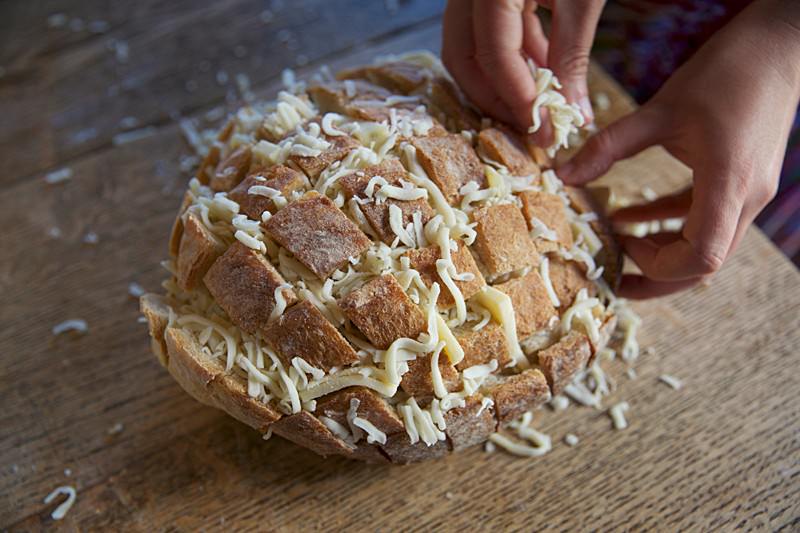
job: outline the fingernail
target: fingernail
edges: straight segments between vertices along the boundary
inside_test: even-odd
[[[591,102],[588,96],[585,96],[580,99],[578,103],[584,115],[587,124],[594,121],[594,116],[592,107]]]

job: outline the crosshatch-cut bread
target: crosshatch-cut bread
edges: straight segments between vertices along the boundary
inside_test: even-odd
[[[338,456],[369,462],[402,464],[438,458],[483,443],[499,432],[509,432],[594,365],[593,372],[618,323],[619,302],[612,293],[621,271],[621,254],[603,217],[593,218],[599,206],[583,192],[565,188],[543,158],[544,149],[531,147],[509,126],[481,117],[433,55],[416,53],[346,70],[335,79],[323,76],[288,87],[272,102],[253,102],[231,117],[202,155],[203,163],[185,193],[170,239],[165,294],[141,296],[141,311],[148,322],[152,351],[178,384],[199,402],[220,409],[268,437],[273,433],[322,456]]]

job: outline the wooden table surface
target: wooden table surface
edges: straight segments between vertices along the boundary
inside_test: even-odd
[[[167,235],[188,176],[178,163],[189,151],[175,122],[178,117],[197,117],[238,97],[234,75],[245,72],[258,92],[275,93],[283,67],[298,67],[306,75],[324,62],[336,67],[368,60],[375,54],[421,48],[438,49],[442,1],[371,2],[310,0],[302,2],[87,1],[35,2],[16,0],[0,5],[0,185],[0,529],[33,530],[54,526],[84,530],[340,530],[663,530],[800,529],[800,273],[755,229],[710,286],[638,306],[645,320],[641,343],[654,349],[636,364],[637,379],[628,378],[619,364],[614,370],[619,389],[606,404],[625,398],[631,405],[628,430],[613,432],[607,413],[584,408],[538,414],[536,424],[554,437],[554,452],[536,460],[476,449],[431,463],[401,467],[365,465],[337,458],[325,460],[277,438],[264,442],[257,433],[186,396],[150,354],[145,325],[137,322],[137,302],[127,294],[130,281],[156,291],[164,274],[157,262],[165,256]],[[686,185],[690,173],[657,148],[617,166],[606,179],[622,194],[636,198],[644,183],[662,193]],[[597,69],[592,87],[611,96],[612,107],[599,115],[601,124],[631,110],[634,104]],[[53,522],[43,497],[64,483],[77,488],[77,502],[62,522]],[[84,318],[89,324],[88,334],[52,336],[51,327],[68,318]],[[48,186],[42,176],[65,166],[73,171],[70,181]],[[685,387],[677,392],[656,381],[663,372],[682,378]],[[119,132],[143,127],[141,139],[120,144]],[[567,431],[581,436],[575,449],[561,443]],[[97,244],[82,242],[89,231],[98,234]]]

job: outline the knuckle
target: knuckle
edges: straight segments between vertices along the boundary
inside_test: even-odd
[[[566,49],[562,52],[559,61],[560,77],[574,79],[584,77],[590,64],[589,51],[583,47],[579,46],[574,46]]]
[[[695,256],[700,275],[706,277],[713,275],[720,270],[724,261],[724,256],[714,249],[709,246],[702,246],[695,249]]]
[[[758,206],[759,208],[768,204],[777,195],[778,189],[778,183],[774,180],[763,183],[759,183],[754,189],[752,196],[754,201]]]

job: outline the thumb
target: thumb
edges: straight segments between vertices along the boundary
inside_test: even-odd
[[[660,132],[659,127],[660,121],[654,117],[648,108],[644,107],[616,121],[590,138],[576,155],[557,169],[558,176],[566,183],[572,185],[581,185],[597,178],[604,174],[616,161],[630,157],[655,144],[659,144]]]
[[[548,64],[564,86],[563,92],[568,101],[579,105],[588,123],[594,120],[586,79],[589,63],[590,53],[598,21],[604,4],[603,0],[591,0],[584,2],[571,1],[554,3],[553,7],[552,24],[548,54]]]

